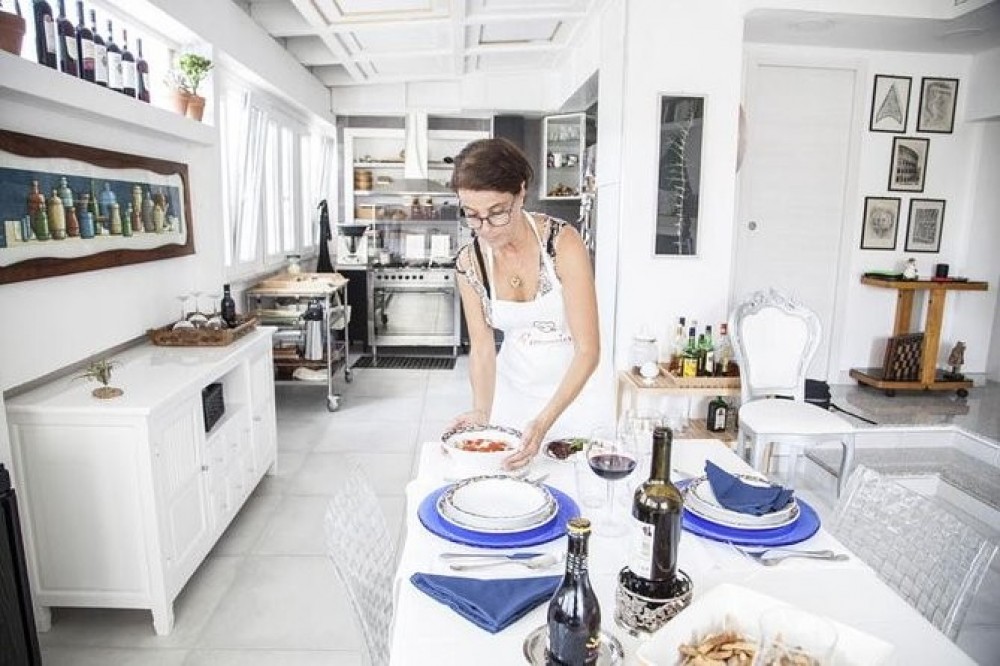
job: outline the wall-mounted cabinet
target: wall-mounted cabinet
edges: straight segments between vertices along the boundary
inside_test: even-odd
[[[543,167],[541,176],[540,199],[579,199],[582,188],[583,162],[586,134],[586,113],[577,113],[543,117],[542,148]]]

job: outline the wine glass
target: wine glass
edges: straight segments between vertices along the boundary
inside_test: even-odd
[[[185,321],[187,316],[187,311],[186,304],[190,298],[190,294],[183,294],[175,297],[180,303],[180,317],[178,321]]]
[[[633,472],[637,464],[637,457],[635,449],[630,438],[624,436],[616,427],[600,427],[593,431],[586,446],[586,459],[592,471],[598,476],[606,481],[606,514],[603,519],[595,522],[594,534],[612,537],[621,536],[627,531],[626,523],[617,517],[614,506],[615,482],[626,478]]]
[[[194,300],[194,312],[199,314],[202,312],[200,306],[200,299],[204,293],[203,291],[199,290],[195,290],[191,292],[191,296]]]
[[[631,409],[624,412],[619,422],[619,430],[623,437],[629,440],[638,461],[638,474],[630,481],[629,489],[634,490],[637,483],[649,474],[651,465],[653,432],[655,428],[667,425],[667,420],[663,413],[655,409]]]

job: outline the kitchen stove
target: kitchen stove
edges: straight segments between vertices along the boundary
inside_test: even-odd
[[[374,287],[385,287],[395,290],[407,290],[411,291],[425,289],[453,289],[455,282],[455,268],[391,267],[375,267],[372,272]]]
[[[456,356],[460,340],[460,306],[454,265],[443,266],[424,261],[421,265],[375,266],[371,268],[371,280],[369,292],[368,334],[373,356],[377,358],[378,349],[383,346],[396,347],[447,346],[452,348],[452,354]]]

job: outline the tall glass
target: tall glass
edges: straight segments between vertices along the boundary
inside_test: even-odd
[[[624,412],[619,421],[619,431],[623,437],[630,441],[631,448],[636,454],[638,472],[629,479],[628,487],[631,492],[635,487],[649,476],[652,454],[652,435],[655,428],[667,425],[665,415],[657,409],[631,409]]]
[[[601,427],[594,430],[589,439],[585,452],[588,465],[595,474],[606,481],[606,502],[605,515],[594,524],[594,533],[599,536],[615,537],[624,535],[627,530],[627,524],[617,512],[614,500],[616,482],[626,478],[635,470],[637,463],[637,455],[630,439],[622,435],[616,427]]]

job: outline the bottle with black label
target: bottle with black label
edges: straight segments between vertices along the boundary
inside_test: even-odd
[[[107,32],[108,36],[106,44],[107,48],[108,78],[108,87],[118,92],[123,92],[122,78],[122,63],[121,50],[114,41],[113,34],[113,25],[110,18],[107,23]]]
[[[94,73],[94,82],[103,87],[107,87],[109,78],[108,65],[108,56],[105,42],[101,36],[98,29],[95,10],[91,9],[90,12],[91,26],[91,30],[94,43],[94,62],[95,66]]]
[[[220,314],[224,322],[231,328],[237,325],[237,318],[235,302],[231,295],[231,288],[229,284],[224,284],[224,294],[220,306]]]
[[[51,6],[44,0],[34,0],[33,8],[37,59],[39,63],[52,68],[58,68],[56,24]]]
[[[95,58],[93,33],[86,25],[83,4],[82,0],[77,0],[78,23],[76,27],[76,35],[77,51],[79,55],[79,74],[82,79],[92,82],[95,80]]]
[[[58,47],[59,67],[61,71],[75,77],[79,77],[79,54],[77,46],[76,31],[72,23],[68,20],[65,10],[65,0],[59,0],[58,4],[59,10],[59,15],[56,25],[58,37]]]
[[[137,89],[136,97],[141,100],[148,103],[151,101],[149,83],[149,66],[143,55],[143,43],[141,37],[137,41],[136,81]]]
[[[128,47],[128,39],[127,30],[123,30],[123,37],[121,58],[122,62],[122,91],[125,95],[135,98],[137,91],[137,74],[135,57]]]
[[[590,520],[580,517],[570,519],[567,527],[568,549],[565,573],[561,583],[549,602],[547,617],[548,643],[546,666],[592,666],[597,664],[600,642],[601,613],[599,603],[590,581],[588,571],[588,542],[591,531]]]
[[[709,402],[706,424],[708,430],[714,432],[720,432],[725,431],[729,423],[729,406],[721,396],[719,396]]]

